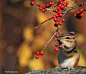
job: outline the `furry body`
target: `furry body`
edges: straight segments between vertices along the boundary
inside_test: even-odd
[[[64,48],[60,49],[60,50],[58,58],[58,62],[61,68],[68,68],[68,69],[72,68],[77,67],[79,60],[80,57],[79,54],[76,49],[76,43],[77,35],[73,32],[69,32],[71,33],[62,33],[58,39],[57,37],[57,42],[59,42],[59,46],[60,45]]]

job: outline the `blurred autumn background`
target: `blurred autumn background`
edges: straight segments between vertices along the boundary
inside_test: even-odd
[[[55,39],[55,37],[53,38],[44,51],[44,55],[41,56],[40,54],[39,59],[36,59],[35,56],[37,51],[41,51],[43,49],[45,45],[51,37],[55,32],[56,31],[56,27],[54,27],[54,22],[53,20],[49,20],[49,21],[41,25],[41,26],[36,29],[31,29],[34,27],[38,25],[45,20],[46,20],[52,17],[55,13],[50,11],[47,11],[44,13],[39,10],[39,7],[35,6],[31,6],[30,4],[31,0],[0,0],[0,70],[1,74],[5,74],[5,71],[18,71],[18,74],[23,74],[31,70],[46,69],[53,68],[57,66],[59,66],[58,63],[57,57],[59,52],[55,52],[55,46],[54,46],[56,42]],[[86,66],[86,11],[82,13],[85,15],[80,19],[75,18],[73,15],[75,13],[80,9],[78,8],[79,9],[73,10],[67,13],[64,17],[66,21],[64,22],[62,26],[60,26],[61,30],[61,32],[68,32],[73,31],[78,34],[77,45],[77,49],[80,55],[79,66]],[[34,0],[35,3],[45,5],[45,4],[51,2],[49,1],[54,1],[56,4],[58,0]],[[86,0],[75,0],[74,6],[82,3],[86,3]],[[70,0],[71,2],[74,0]],[[85,5],[84,7],[86,7]]]

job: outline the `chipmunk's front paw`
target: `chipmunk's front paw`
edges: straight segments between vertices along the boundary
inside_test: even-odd
[[[57,69],[60,67],[55,67]]]

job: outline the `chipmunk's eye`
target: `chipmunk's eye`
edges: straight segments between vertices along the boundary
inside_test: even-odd
[[[70,39],[70,37],[66,37],[65,39]]]

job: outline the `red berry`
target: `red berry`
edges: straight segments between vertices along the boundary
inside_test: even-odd
[[[57,47],[57,43],[56,42],[55,47]]]
[[[77,16],[75,12],[74,17],[76,17]]]
[[[64,3],[63,6],[66,6],[66,3]]]
[[[43,6],[43,9],[45,9],[45,6]]]
[[[80,8],[80,12],[83,12],[82,8],[81,10]]]
[[[54,2],[51,2],[52,5],[54,5]]]
[[[38,59],[39,57],[40,56],[36,55],[35,58]]]
[[[57,7],[57,10],[60,10],[60,7]]]
[[[62,0],[59,0],[60,3]]]
[[[59,37],[59,34],[56,34],[56,37]]]
[[[63,4],[63,1],[61,1],[60,4]]]
[[[40,54],[43,55],[44,53],[45,52],[41,51]]]
[[[59,8],[60,7],[63,5],[59,4]]]
[[[58,14],[62,13],[60,12],[62,11],[58,11]]]
[[[45,12],[45,9],[42,9],[42,12]]]
[[[80,14],[81,17],[85,16],[83,15],[85,14]]]
[[[54,26],[57,27],[58,27],[58,24],[55,23]]]
[[[60,21],[59,17],[58,20],[59,21]]]
[[[64,9],[64,6],[62,4],[61,8]]]
[[[65,22],[65,19],[62,19],[62,22]]]
[[[55,14],[53,17],[54,18],[56,18]]]
[[[85,8],[80,8],[83,10],[85,10]]]
[[[37,55],[39,55],[39,52],[36,52]]]
[[[52,2],[49,2],[49,5],[52,5]]]
[[[59,47],[61,50],[63,48],[61,44]]]
[[[40,10],[42,10],[42,7],[39,7]]]
[[[58,22],[58,19],[56,18],[53,19],[55,20],[53,21]]]
[[[79,14],[80,12],[81,11],[77,11],[76,14]]]
[[[58,17],[60,15],[57,14],[54,16]]]
[[[46,7],[49,7],[49,4],[46,4]]]
[[[55,48],[55,51],[59,51],[59,49],[57,48]]]
[[[62,17],[63,16],[60,12],[59,16]]]
[[[59,22],[59,25],[62,25],[62,22]]]
[[[33,5],[36,3],[33,1],[32,0],[30,4]]]
[[[66,1],[66,4],[69,4],[69,1]]]
[[[64,10],[64,8],[61,8],[61,10]]]
[[[56,10],[55,8],[55,12],[58,12],[57,8]]]
[[[40,7],[43,5],[39,4],[39,8]]]
[[[80,12],[83,12],[84,8],[82,8],[81,7]]]

